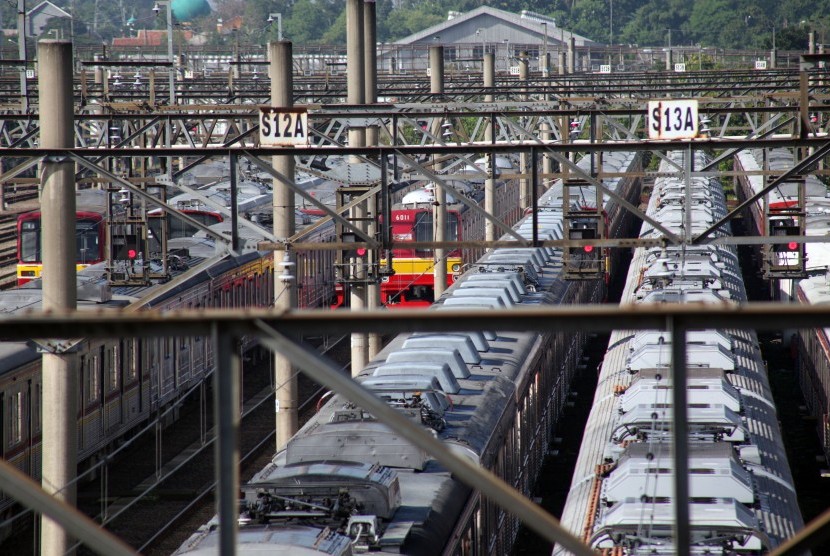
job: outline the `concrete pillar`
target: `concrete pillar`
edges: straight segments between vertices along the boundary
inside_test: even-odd
[[[558,71],[559,75],[566,75],[566,52],[558,52]]]
[[[544,153],[542,159],[542,172],[544,176],[541,182],[541,187],[542,191],[546,190],[552,179],[549,175],[553,173],[553,159],[551,155],[547,153]],[[540,123],[540,133],[542,141],[551,141],[553,137],[550,124],[546,122]]]
[[[275,383],[277,387],[275,395],[276,427],[276,446],[279,451],[298,430],[298,393],[297,378],[290,360],[279,354],[275,354]],[[271,105],[275,107],[293,108],[293,46],[290,41],[269,42],[269,70],[271,90]],[[274,267],[275,309],[290,310],[297,307],[296,268],[291,250],[274,251]],[[273,233],[279,239],[289,239],[295,232],[295,195],[291,187],[275,177],[272,182],[273,190]],[[295,161],[293,155],[274,155],[271,160],[273,169],[293,181],[295,173]]]
[[[77,393],[78,387],[75,355],[63,353],[44,353],[42,360],[42,484],[43,490],[74,507],[76,499],[76,488],[73,482],[77,475]],[[74,162],[57,162],[48,158],[42,163],[41,184],[41,202],[43,241],[43,312],[76,309],[75,213],[76,209],[74,174]],[[38,87],[40,92],[41,144],[42,148],[68,148],[74,146],[73,115],[73,77],[72,44],[67,41],[43,40],[38,43]],[[56,522],[41,516],[41,554],[45,556],[61,556],[74,553],[72,540]]]
[[[816,54],[816,35],[814,31],[810,31],[808,37],[808,54]]]
[[[484,56],[483,73],[484,87],[495,87],[495,53],[487,53]],[[485,203],[484,207],[486,212],[492,214],[494,211],[494,201],[495,181],[491,179],[489,173],[485,181]],[[495,239],[495,229],[493,225],[490,221],[485,221],[485,240],[492,241]],[[485,127],[485,142],[492,143],[495,137],[495,130],[493,129],[492,122],[488,122]],[[494,102],[494,96],[491,92],[485,95],[485,102]],[[494,162],[491,157],[491,162]]]
[[[560,132],[561,142],[564,146],[570,143],[570,118],[563,114],[560,119]],[[568,165],[562,164],[560,168],[563,180],[568,179],[569,169]],[[575,152],[571,151],[567,153],[567,158],[572,161],[574,161]]]
[[[215,458],[216,498],[217,513],[219,517],[219,539],[218,554],[235,554],[237,545],[239,506],[238,501],[240,489],[239,468],[240,459],[238,442],[241,406],[240,400],[241,380],[241,359],[238,339],[218,325],[215,324],[212,338],[216,361],[216,371],[214,375],[214,418],[218,434],[214,449]]]
[[[446,201],[446,191],[435,183],[434,196],[433,217],[434,241],[442,242],[447,240],[446,233],[447,220]],[[430,46],[429,52],[430,68],[430,92],[434,94],[444,94],[444,46]],[[446,289],[447,277],[446,249],[436,247],[433,251],[433,258],[434,298],[438,299]],[[436,120],[436,129],[432,131],[440,137],[442,132],[442,120]],[[442,163],[436,160],[433,166],[435,173],[440,174]]]
[[[489,52],[484,54],[483,63],[483,86],[487,88],[491,88],[495,87],[495,53]],[[494,96],[491,92],[486,94],[485,93],[484,102],[494,102]]]
[[[347,37],[347,103],[351,105],[366,104],[365,79],[363,11],[362,0],[347,0],[346,13]],[[356,376],[365,366],[368,360],[368,339],[366,333],[351,333],[351,343],[352,375]],[[367,287],[359,281],[365,278],[365,269],[356,266],[355,276],[359,282],[351,284],[350,293],[350,306],[352,310],[359,311],[367,308]],[[364,147],[366,140],[365,128],[351,127],[348,133],[350,147]],[[356,226],[366,229],[364,220],[367,211],[365,203],[353,208],[349,217]],[[350,163],[358,163],[358,158],[352,157]]]
[[[374,0],[367,0],[363,2],[364,58],[365,102],[374,105],[377,101],[377,87],[376,4]],[[367,285],[367,304],[369,309],[378,309],[381,305],[380,283],[375,280]],[[377,333],[370,333],[368,337],[368,359],[370,360],[382,349],[382,336]],[[368,230],[373,237],[377,233],[378,217],[378,206],[377,197],[369,202],[369,212],[375,219],[369,223]],[[366,146],[375,146],[379,145],[379,126],[371,126],[366,129]],[[379,259],[379,252],[373,252],[371,259],[372,263],[377,263]]]
[[[432,93],[443,94],[444,67],[444,48],[440,45],[429,46],[430,87]]]
[[[568,73],[574,73],[576,68],[575,69],[576,61],[576,56],[575,39],[572,37],[570,37],[568,43],[568,61],[567,65],[568,69]]]
[[[26,72],[26,64],[19,66],[20,100],[21,113],[27,113],[29,106],[28,84]],[[17,0],[17,23],[18,37],[24,37],[28,34],[26,31],[26,5],[25,0]],[[24,61],[28,60],[27,44],[27,40],[18,40],[18,59]]]
[[[665,63],[665,70],[668,71],[672,71],[673,69],[672,52],[670,48],[666,50]]]
[[[102,85],[104,80],[105,71],[102,66],[94,66],[94,83],[97,85]],[[94,61],[103,61],[103,56],[99,54],[94,54]]]
[[[519,203],[522,210],[530,207],[531,203],[531,180],[527,177],[529,174],[529,154],[526,152],[520,152],[520,173],[524,176],[520,180],[520,196]],[[519,80],[522,86],[522,91],[527,92],[527,87],[529,79],[529,64],[528,53],[522,50],[519,54]],[[528,95],[524,94],[521,98],[526,101],[528,100]]]

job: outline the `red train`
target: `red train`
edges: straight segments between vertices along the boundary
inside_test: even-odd
[[[77,271],[106,259],[107,231],[106,223],[107,201],[105,191],[96,189],[78,190],[76,197],[76,263]],[[17,284],[22,285],[41,276],[42,268],[42,235],[40,210],[33,210],[19,215],[17,221]],[[192,236],[197,230],[188,224],[168,214],[168,239]],[[208,226],[224,221],[222,215],[217,212],[199,209],[181,209],[182,212]],[[148,219],[151,237],[160,237],[161,220],[159,211]]]
[[[432,249],[399,248],[392,251],[392,275],[383,277],[381,284],[381,303],[390,308],[421,306],[429,306],[434,300],[434,255]],[[408,192],[394,207],[391,214],[391,233],[394,242],[431,242],[436,237],[433,216],[434,197],[431,185]],[[478,211],[474,211],[448,194],[447,201],[447,228],[445,236],[447,241],[475,241],[485,239],[485,217]],[[515,223],[521,215],[518,187],[508,187],[505,182],[497,182],[495,193],[495,216],[509,226]],[[475,260],[483,254],[483,250],[473,249],[454,249],[446,252],[443,264],[447,266],[447,286],[451,285],[464,269],[465,262]],[[480,184],[453,182],[453,186],[483,208],[484,194]],[[343,306],[345,302],[345,291],[339,283],[335,291],[337,296],[335,307]],[[380,260],[381,267],[387,266],[386,260]]]

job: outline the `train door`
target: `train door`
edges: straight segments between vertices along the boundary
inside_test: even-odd
[[[6,414],[6,403],[5,401],[6,397],[4,392],[0,392],[0,419],[5,426],[0,427],[0,456],[3,460],[7,460],[7,450],[8,436],[5,424],[8,420]],[[0,500],[3,498],[1,495]]]
[[[160,393],[160,398],[165,398],[175,391],[176,379],[176,359],[174,356],[174,338],[168,337],[161,340],[162,356],[162,374],[163,378],[162,385],[162,390]]]
[[[137,410],[139,415],[143,415],[147,404],[147,392],[145,388],[145,384],[149,385],[149,377],[144,366],[145,360],[143,356],[143,348],[144,342],[139,339],[133,339],[130,343],[132,350],[132,356],[129,358],[131,378],[137,382],[138,392],[138,405]]]

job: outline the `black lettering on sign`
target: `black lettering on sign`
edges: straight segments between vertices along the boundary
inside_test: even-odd
[[[305,131],[303,125],[302,118],[298,113],[295,123],[295,127],[294,136],[297,137],[305,137]]]
[[[262,134],[266,137],[270,135],[271,131],[271,112],[261,111],[260,116],[260,125],[262,130]]]
[[[684,124],[684,129],[687,131],[694,131],[694,120],[691,108],[687,106],[686,111],[686,116]]]
[[[283,137],[293,137],[291,124],[292,122],[292,114],[286,112],[283,116],[283,120],[285,124],[283,131]]]

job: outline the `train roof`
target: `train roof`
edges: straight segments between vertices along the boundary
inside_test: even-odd
[[[491,468],[503,438],[505,423],[512,420],[524,384],[534,366],[539,344],[538,331],[499,332],[478,330],[445,334],[416,333],[397,336],[361,372],[356,379],[398,407],[405,414],[428,427],[455,452]],[[401,504],[387,524],[378,542],[382,553],[433,554],[442,552],[470,491],[435,460],[370,415],[337,395],[306,423],[256,481],[267,481],[274,469],[284,470],[327,462],[353,461],[392,469],[400,484]],[[483,257],[455,282],[430,310],[496,305],[526,306],[565,303],[576,286],[559,278],[562,264],[560,250],[550,248],[497,249]],[[554,186],[542,196],[537,226],[538,237],[559,239],[563,234],[561,186]],[[427,400],[432,414],[425,418],[418,408],[407,405],[418,393],[417,388],[424,388],[419,397]],[[528,239],[533,235],[531,216],[527,216],[513,228]],[[633,164],[634,157],[619,157]],[[616,187],[622,180],[615,180],[610,187]],[[275,538],[273,542],[280,545],[284,540]]]
[[[763,361],[754,332],[742,330],[702,330],[687,334],[687,369],[692,541],[694,554],[770,549],[803,526]],[[620,331],[613,332],[600,371],[596,391],[561,522],[577,535],[585,534],[595,548],[638,546],[650,553],[669,554],[675,550],[670,530],[674,519],[671,432],[673,414],[670,369],[672,347],[669,335],[660,331]],[[741,303],[747,300],[734,247],[706,246],[635,250],[621,304],[654,300],[678,302]],[[726,214],[725,199],[717,181],[692,177],[692,186],[698,190],[697,216],[708,226]],[[656,217],[668,207],[682,205],[675,180],[658,178],[646,212],[676,232],[681,232],[683,220]],[[725,546],[710,539],[733,538]],[[650,225],[643,224],[643,235],[654,233]],[[592,492],[599,492],[599,502],[594,505]],[[663,163],[660,172],[672,171]],[[695,160],[696,168],[706,160]]]
[[[239,255],[227,254],[210,267],[181,279],[182,275],[190,269],[195,268],[217,254],[214,242],[203,237],[189,237],[169,241],[169,256],[177,258],[177,264],[171,266],[171,281],[163,283],[155,282],[149,285],[111,286],[106,279],[106,263],[102,262],[78,271],[76,280],[77,290],[77,308],[81,311],[119,310],[134,302],[153,299],[146,305],[151,308],[160,306],[167,300],[179,295],[201,281],[267,255],[253,250]],[[19,287],[0,291],[0,314],[17,314],[29,311],[38,312],[42,307],[42,282],[39,278]],[[18,342],[0,342],[0,375],[13,371],[23,365],[39,358],[40,354],[32,343]],[[147,261],[148,265],[155,266],[155,262]],[[160,264],[156,270],[161,270]]]
[[[101,189],[78,189],[75,193],[76,212],[89,212],[104,215],[107,209],[107,193]],[[41,207],[40,198],[14,204],[14,209],[22,214],[24,213],[39,212]]]

